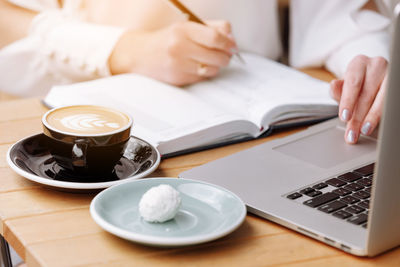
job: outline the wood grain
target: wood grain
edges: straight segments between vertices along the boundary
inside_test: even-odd
[[[0,145],[0,168],[1,168],[7,167],[8,169],[8,165],[6,159],[6,155],[8,150],[11,146],[11,144],[8,144],[4,145]]]
[[[1,167],[0,170],[1,183],[0,192],[1,193],[16,191],[23,190],[40,187],[39,185],[33,182],[31,182],[15,173],[11,168],[5,167]]]
[[[89,206],[94,194],[82,194],[59,192],[28,181],[14,173],[6,164],[5,155],[11,144],[27,136],[41,132],[41,117],[47,109],[41,104],[39,99],[19,99],[0,103],[0,232],[30,266],[267,266],[271,265],[286,266],[400,266],[400,249],[395,249],[375,258],[362,258],[353,256],[268,221],[252,215],[248,215],[243,225],[233,233],[221,239],[201,245],[169,249],[149,247],[129,242],[107,233],[94,223],[89,214]],[[265,138],[163,160],[153,176],[162,177],[176,177],[181,172],[208,162],[274,139],[279,138],[303,129],[298,128],[276,133]],[[328,81],[334,76],[319,69],[306,69],[305,72]]]
[[[15,250],[21,255],[25,255],[25,247],[32,244],[51,241],[61,239],[68,239],[84,235],[88,235],[101,232],[103,230],[90,218],[89,207],[85,205],[84,207],[70,210],[52,211],[53,212],[44,213],[39,216],[32,216],[15,218],[7,221],[6,223],[8,231],[5,234],[10,243],[12,243]],[[38,231],[38,225],[46,229],[46,233],[45,235],[40,231]]]
[[[107,233],[101,232],[91,235],[84,235],[75,238],[81,240],[72,247],[71,239],[59,239],[47,242],[43,242],[29,246],[27,260],[32,260],[33,266],[38,266],[40,262],[45,262],[51,266],[65,266],[77,264],[88,265],[156,266],[160,265],[167,266],[189,266],[195,262],[197,266],[246,266],[250,261],[256,266],[268,262],[272,264],[284,263],[294,258],[298,260],[313,259],[324,256],[341,255],[341,251],[325,246],[320,246],[319,242],[288,231],[282,227],[272,224],[265,224],[265,220],[249,215],[242,226],[234,233],[217,241],[195,246],[169,249],[148,247],[127,242]],[[59,250],[53,250],[42,258],[33,256],[45,254],[39,251],[50,249],[50,247],[63,248]],[[101,254],[108,250],[107,256],[100,259],[92,256]],[[72,255],[78,255],[79,259],[74,262],[69,261]],[[307,249],[312,249],[314,254],[304,253]],[[290,243],[292,250],[283,249]],[[280,257],[273,257],[276,260],[270,260],[273,254]]]
[[[0,102],[10,101],[16,99],[18,99],[18,97],[10,94],[8,94],[4,92],[1,92],[0,90]]]
[[[0,122],[9,121],[21,120],[25,120],[31,118],[38,118],[42,116],[48,109],[42,105],[39,99],[26,98],[28,99],[18,99],[1,103],[0,108]],[[16,109],[17,106],[21,108]]]
[[[17,120],[0,122],[0,145],[14,143],[25,137],[42,132],[41,119],[39,116],[34,118],[22,119]]]

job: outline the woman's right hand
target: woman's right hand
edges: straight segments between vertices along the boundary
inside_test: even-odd
[[[192,22],[183,22],[174,24],[162,29],[152,32],[126,31],[117,43],[109,59],[109,65],[112,74],[129,73],[136,73],[148,76],[173,85],[180,86],[195,83],[207,78],[216,76],[221,68],[228,65],[231,57],[237,50],[236,44],[232,37],[229,23],[222,21],[209,22],[207,26]]]
[[[350,144],[354,144],[358,141],[360,134],[371,135],[379,123],[383,109],[384,96],[387,82],[387,70],[388,64],[387,60],[381,57],[369,57],[362,55],[358,55],[349,63],[343,80],[333,80],[331,83],[331,94],[335,100],[339,102],[339,116],[342,121],[346,122],[345,141]]]

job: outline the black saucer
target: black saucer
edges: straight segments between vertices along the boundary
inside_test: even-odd
[[[112,172],[94,176],[81,175],[72,172],[58,165],[50,153],[45,141],[45,136],[41,133],[22,140],[13,145],[8,152],[8,162],[11,168],[19,174],[30,180],[53,187],[72,189],[99,189],[108,187],[123,180],[140,178],[149,174],[156,169],[160,161],[160,155],[154,147],[145,141],[135,137],[131,137],[126,148],[123,156],[115,166]]]

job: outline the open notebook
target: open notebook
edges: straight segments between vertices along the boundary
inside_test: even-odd
[[[329,85],[283,65],[256,55],[244,54],[245,65],[232,61],[228,68],[223,69],[218,77],[182,88],[171,86],[143,76],[132,74],[119,75],[87,82],[53,87],[45,98],[44,103],[50,107],[80,104],[92,104],[112,107],[126,112],[133,117],[134,123],[132,134],[153,143],[163,155],[174,155],[258,137],[270,132],[275,127],[296,123],[313,121],[337,115],[337,105],[329,95]]]

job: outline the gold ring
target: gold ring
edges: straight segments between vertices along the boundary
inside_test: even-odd
[[[199,63],[198,66],[197,70],[197,74],[200,76],[205,76],[208,70],[207,66],[203,64]]]

